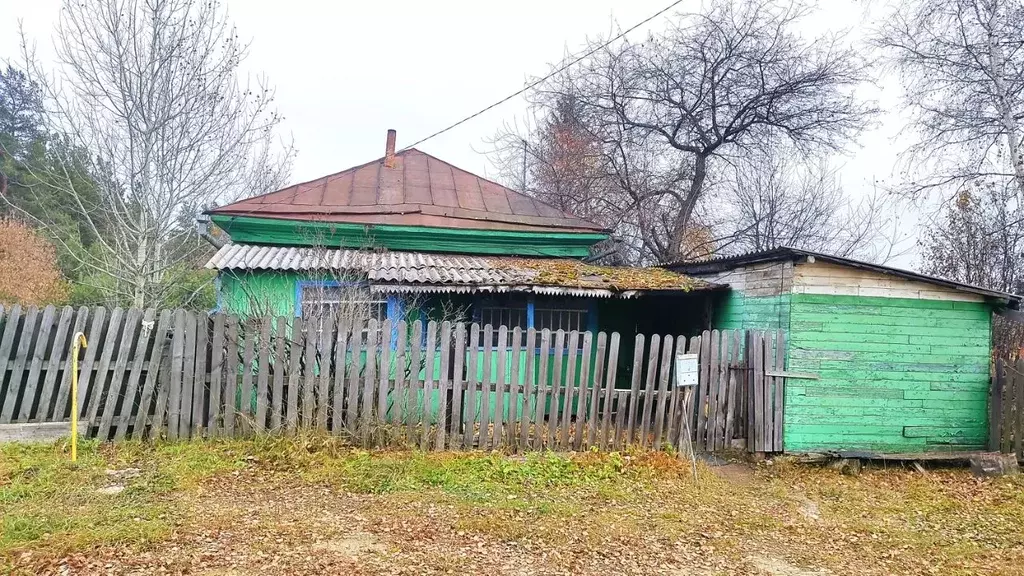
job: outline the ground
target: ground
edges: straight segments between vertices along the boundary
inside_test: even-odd
[[[0,445],[0,572],[20,574],[196,574],[200,575],[285,574],[754,574],[796,576],[838,574],[1024,574],[1024,481],[1014,478],[975,480],[964,470],[867,469],[859,477],[778,460],[757,465],[698,466],[695,482],[689,462],[664,453],[547,455],[435,454],[396,451],[366,452],[315,437],[83,446],[77,466],[70,463],[64,442],[46,446]]]

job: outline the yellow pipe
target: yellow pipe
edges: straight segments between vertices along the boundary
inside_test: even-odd
[[[87,347],[87,341],[85,336],[82,332],[78,332],[73,336],[72,355],[72,379],[71,402],[71,458],[72,462],[77,462],[78,421],[78,357],[81,348]]]

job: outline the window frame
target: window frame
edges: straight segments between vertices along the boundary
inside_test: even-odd
[[[584,304],[575,310],[586,309],[586,327],[580,333],[588,331],[597,334],[598,321],[597,302],[595,298],[583,298]],[[536,314],[537,294],[526,294],[526,312],[527,326],[523,327],[525,339],[525,330],[532,328],[536,329]],[[480,324],[482,329],[482,308],[488,306],[488,301],[493,300],[493,295],[477,295],[473,303],[473,322]],[[541,346],[537,345],[534,352],[539,352]],[[556,351],[552,348],[549,353],[553,355]],[[511,343],[505,350],[512,350]],[[481,345],[478,349],[483,351],[485,347]],[[582,338],[579,344],[582,348]],[[566,343],[568,347],[568,338]]]

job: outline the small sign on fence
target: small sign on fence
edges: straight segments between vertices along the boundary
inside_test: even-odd
[[[676,387],[696,386],[698,383],[698,378],[699,354],[676,354]]]

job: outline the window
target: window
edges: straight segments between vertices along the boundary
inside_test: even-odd
[[[356,323],[364,328],[371,318],[382,322],[387,319],[388,306],[387,299],[371,294],[365,286],[354,284],[324,283],[300,283],[299,304],[299,312],[304,321],[317,321],[321,323],[328,317],[333,317],[335,322]]]
[[[514,299],[503,304],[496,301],[486,301],[478,308],[479,314],[478,322],[482,327],[489,324],[493,327],[492,346],[499,346],[499,340],[498,327],[503,326],[508,327],[509,334],[508,339],[508,345],[511,345],[511,332],[513,328],[519,327],[524,331],[522,345],[525,341],[525,332],[528,327],[528,302],[524,299]]]
[[[511,340],[511,330],[516,327],[523,329],[523,340],[520,344],[525,344],[526,330],[532,326],[538,333],[546,328],[554,332],[560,329],[566,332],[594,330],[594,320],[593,301],[567,298],[554,298],[541,296],[516,298],[512,296],[506,300],[494,299],[478,301],[474,320],[483,327],[489,324],[493,327],[492,345],[498,346],[498,327],[503,325],[508,327]]]
[[[538,331],[546,328],[554,332],[560,329],[569,332],[574,330],[582,332],[588,329],[588,309],[579,307],[558,307],[548,304],[543,307],[539,305],[535,307],[534,314],[535,326]]]

